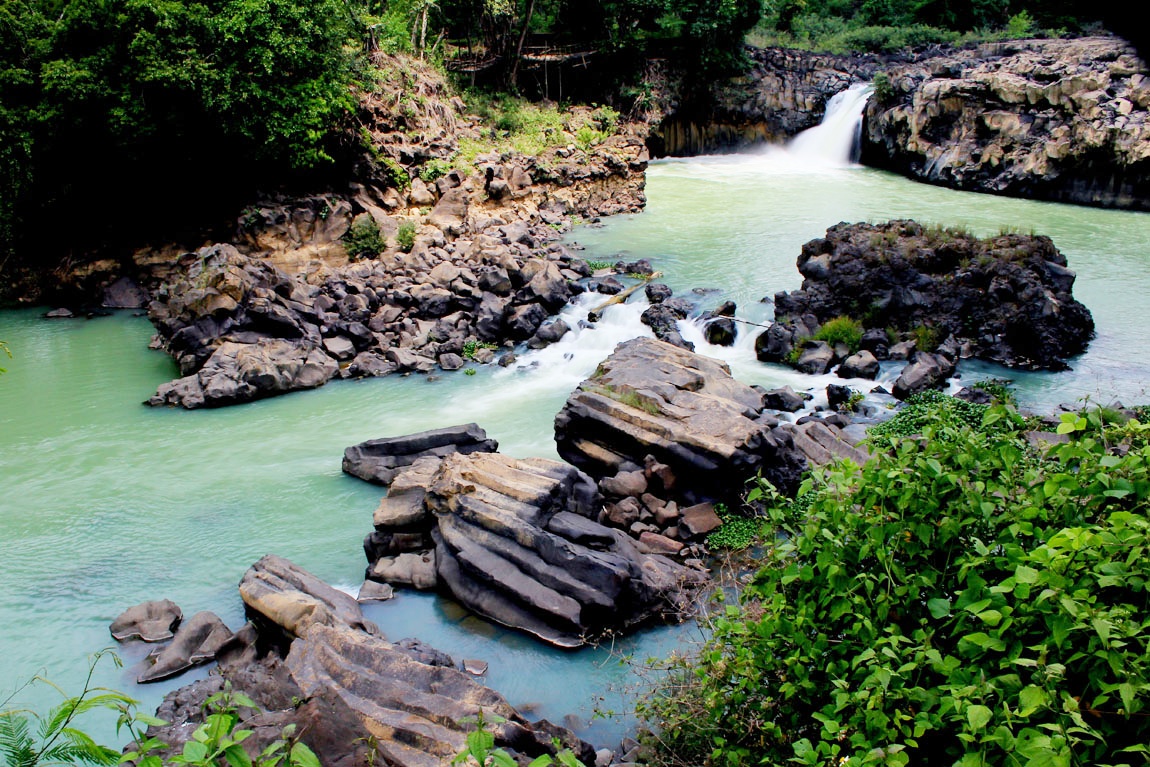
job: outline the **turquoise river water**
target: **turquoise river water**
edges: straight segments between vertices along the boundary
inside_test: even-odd
[[[42,309],[0,312],[0,335],[14,354],[0,383],[0,701],[38,672],[75,692],[87,667],[86,655],[113,644],[106,626],[123,608],[146,599],[170,597],[186,612],[213,609],[234,629],[243,621],[236,585],[246,568],[265,553],[278,553],[351,591],[359,585],[365,564],[360,546],[381,491],[340,473],[343,448],[366,439],[476,420],[509,454],[553,456],[552,421],[570,390],[621,340],[641,333],[641,302],[611,309],[595,329],[578,330],[548,350],[524,355],[515,369],[483,368],[474,376],[449,374],[434,382],[418,376],[332,383],[318,390],[223,410],[190,412],[147,408],[140,403],[177,371],[166,355],[146,349],[152,330],[147,320],[127,313],[90,320],[42,320]],[[571,236],[589,259],[650,258],[676,292],[704,286],[703,309],[734,298],[742,319],[768,321],[771,307],[758,299],[800,285],[795,260],[801,245],[836,222],[906,217],[993,233],[1004,227],[1049,234],[1079,274],[1075,295],[1094,311],[1099,334],[1071,372],[1015,375],[989,366],[963,365],[963,377],[1004,376],[1017,380],[1023,405],[1041,409],[1079,399],[1145,401],[1150,372],[1145,326],[1150,310],[1150,216],[983,196],[928,187],[870,169],[815,163],[778,148],[754,154],[665,161],[651,165],[646,212],[578,229]],[[629,688],[642,681],[621,658],[662,655],[698,637],[692,626],[651,629],[610,646],[574,652],[553,650],[468,615],[447,600],[426,594],[402,593],[392,602],[369,609],[370,615],[392,639],[415,635],[458,657],[489,660],[488,683],[534,715],[569,721],[597,745],[615,745],[626,724],[610,717],[587,724],[596,708],[627,709]],[[749,332],[731,350],[708,347],[692,325],[683,332],[700,343],[700,351],[725,358],[745,382],[821,390],[827,381],[755,361]],[[154,686],[136,686],[130,667],[143,658],[142,647],[121,647],[127,668],[100,667],[97,682],[131,692],[152,709],[166,691],[196,676]],[[17,699],[39,706],[53,702],[52,692],[23,691]],[[566,310],[573,325],[593,301]],[[110,722],[93,725],[112,739]]]

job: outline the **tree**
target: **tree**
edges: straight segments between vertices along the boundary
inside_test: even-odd
[[[10,0],[0,12],[0,182],[15,194],[4,194],[3,219],[14,224],[0,233],[0,253],[37,230],[37,249],[73,245],[78,232],[90,247],[122,233],[125,207],[131,208],[134,233],[154,222],[165,233],[182,208],[201,212],[210,199],[329,165],[340,148],[339,122],[355,106],[350,91],[359,23],[343,0],[202,0],[72,0],[58,6],[57,0]],[[73,242],[44,242],[53,233],[68,232]]]

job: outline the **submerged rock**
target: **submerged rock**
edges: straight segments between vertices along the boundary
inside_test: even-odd
[[[218,616],[208,611],[200,611],[179,628],[170,644],[148,657],[153,663],[136,678],[139,683],[157,682],[176,676],[193,667],[215,660],[217,652],[234,636]]]
[[[144,602],[127,609],[116,618],[110,625],[111,636],[118,641],[137,639],[146,642],[161,642],[172,639],[183,618],[182,610],[173,602],[165,599]]]

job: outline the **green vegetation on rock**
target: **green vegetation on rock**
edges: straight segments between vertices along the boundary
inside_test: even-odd
[[[824,323],[816,332],[814,338],[825,342],[832,347],[840,343],[848,347],[852,354],[859,350],[864,328],[861,323],[847,316],[839,316]]]
[[[937,406],[914,436],[888,436],[877,457],[860,469],[848,463],[817,471],[802,486],[812,500],[799,517],[776,512],[782,535],[738,600],[713,620],[713,635],[694,660],[682,664],[670,684],[640,704],[671,763],[708,764],[903,765],[913,764],[996,765],[1145,764],[1150,736],[1150,654],[1150,594],[1143,564],[1150,551],[1150,427],[1133,420],[1119,426],[1069,413],[1061,429],[1071,440],[1040,453],[1028,443],[1018,414],[999,406],[969,411],[931,395]]]

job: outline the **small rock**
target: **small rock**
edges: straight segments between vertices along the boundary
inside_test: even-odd
[[[121,641],[132,639],[139,639],[145,642],[160,642],[172,639],[183,618],[181,609],[174,603],[167,599],[145,602],[127,609],[111,623],[110,631],[114,639]]]
[[[388,601],[394,598],[394,589],[390,584],[377,582],[370,580],[365,580],[359,591],[357,599],[360,603],[371,602],[379,602]]]
[[[696,537],[704,535],[716,529],[722,525],[722,521],[714,510],[714,505],[708,502],[695,505],[682,510],[681,517],[679,524],[680,531],[691,537]]]
[[[475,676],[484,676],[488,671],[489,665],[486,661],[475,659],[464,659],[462,663],[464,671]]]
[[[631,472],[620,472],[613,477],[606,478],[600,481],[599,486],[604,495],[623,498],[631,497],[636,499],[648,490],[648,484],[643,471],[633,471]]]

